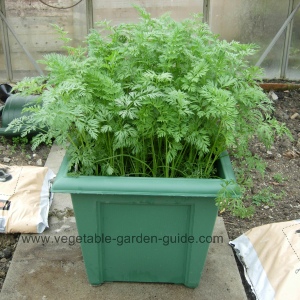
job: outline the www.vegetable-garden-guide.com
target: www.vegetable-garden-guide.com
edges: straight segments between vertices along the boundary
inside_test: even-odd
[[[215,243],[223,243],[223,236],[195,236],[186,234],[166,235],[160,236],[139,234],[137,235],[119,235],[117,236],[107,235],[103,233],[100,235],[95,234],[93,235],[78,235],[64,236],[30,235],[21,235],[21,239],[23,243],[40,243],[44,244],[55,243],[60,243],[67,244],[71,246],[82,243],[113,244],[120,246],[131,244],[162,244],[163,246],[167,246],[177,244],[188,244]]]

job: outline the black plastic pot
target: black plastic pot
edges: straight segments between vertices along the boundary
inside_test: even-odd
[[[11,94],[12,87],[8,84],[0,84],[0,99],[2,102],[6,102],[7,99]]]

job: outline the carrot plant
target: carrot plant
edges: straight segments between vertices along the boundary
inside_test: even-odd
[[[248,145],[255,134],[267,145],[271,145],[276,134],[283,134],[287,132],[287,128],[272,118],[272,103],[255,81],[262,74],[259,68],[249,66],[246,58],[255,53],[257,47],[252,44],[241,44],[235,41],[227,42],[218,38],[202,20],[200,14],[177,23],[167,14],[154,19],[144,10],[137,7],[140,17],[140,22],[112,26],[107,22],[100,22],[97,28],[91,31],[84,47],[70,47],[66,32],[55,26],[65,44],[64,49],[66,54],[53,53],[46,55],[42,62],[46,67],[47,73],[46,77],[26,78],[18,83],[15,89],[24,94],[29,93],[40,94],[39,101],[35,107],[27,108],[32,114],[15,120],[9,126],[17,130],[25,126],[24,135],[37,128],[47,129],[33,138],[33,147],[53,139],[67,149],[70,160],[70,170],[79,174],[94,175],[208,178],[216,175],[215,163],[225,149],[242,156],[248,152]]]

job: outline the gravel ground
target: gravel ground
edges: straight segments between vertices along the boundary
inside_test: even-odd
[[[252,218],[242,219],[234,217],[227,212],[220,214],[223,217],[230,240],[234,239],[251,228],[269,223],[298,219],[300,218],[300,194],[299,190],[300,182],[299,172],[300,162],[300,90],[275,92],[279,99],[275,101],[275,110],[274,115],[278,120],[286,123],[294,138],[294,142],[286,138],[277,140],[272,148],[268,150],[261,144],[254,141],[252,145],[252,151],[262,157],[267,166],[264,178],[259,177],[257,174],[253,173],[254,186],[250,193],[251,199],[256,199],[256,210],[255,214]],[[44,165],[46,159],[50,150],[50,146],[42,146],[33,152],[30,147],[26,139],[14,138],[9,139],[0,137],[0,163],[8,165]],[[6,235],[2,234],[0,237],[0,290],[4,281],[18,238],[19,234],[10,234]],[[246,283],[244,283],[247,294],[249,300],[255,299]]]

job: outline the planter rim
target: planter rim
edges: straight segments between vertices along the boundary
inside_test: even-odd
[[[216,197],[221,188],[225,180],[235,181],[235,177],[228,153],[224,152],[219,159],[218,170],[221,175],[221,179],[183,178],[139,177],[96,176],[80,176],[76,177],[68,176],[68,157],[65,155],[58,173],[52,187],[52,192],[78,194],[102,194],[125,195],[163,195],[168,196],[207,197]],[[236,185],[232,183],[230,188],[234,189]]]

